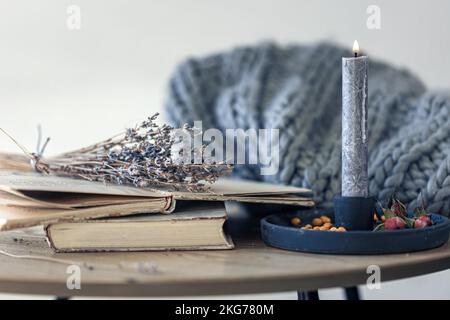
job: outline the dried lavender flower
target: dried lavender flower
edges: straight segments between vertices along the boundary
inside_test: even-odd
[[[159,114],[157,113],[133,128],[129,128],[122,134],[90,146],[50,158],[39,158],[37,168],[46,168],[47,173],[73,177],[79,177],[93,181],[98,181],[135,186],[144,188],[154,186],[181,189],[192,191],[203,191],[207,189],[206,183],[213,183],[221,176],[230,172],[232,168],[231,165],[202,160],[201,164],[193,161],[181,163],[173,160],[177,158],[175,153],[173,133],[174,128],[166,124],[158,125],[154,122]],[[193,155],[203,151],[205,146],[201,144],[200,148],[191,147],[188,151]],[[184,125],[182,130],[193,136],[195,133],[192,127]]]

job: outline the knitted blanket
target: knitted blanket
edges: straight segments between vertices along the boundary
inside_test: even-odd
[[[310,46],[295,45],[282,47],[271,43],[265,43],[254,47],[240,47],[228,52],[185,61],[176,70],[169,84],[166,108],[168,121],[175,125],[198,120],[203,120],[203,129],[216,128],[221,130],[239,128],[280,128],[280,169],[276,175],[262,176],[254,165],[236,166],[236,174],[248,178],[311,188],[317,202],[324,205],[330,205],[334,196],[340,194],[341,148],[341,56],[350,56],[351,52],[330,44],[323,43]],[[423,204],[432,212],[450,215],[450,94],[428,92],[420,80],[407,71],[398,69],[371,59],[369,74],[368,128],[369,132],[369,192],[383,202],[394,194],[411,207]]]

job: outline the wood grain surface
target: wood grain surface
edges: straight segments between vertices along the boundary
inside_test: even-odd
[[[448,243],[440,248],[418,253],[377,256],[338,256],[294,253],[265,246],[259,239],[235,239],[236,250],[212,251],[144,252],[131,253],[55,254],[48,246],[40,230],[35,228],[24,231],[11,231],[0,234],[1,251],[0,258],[0,292],[55,295],[62,296],[172,296],[228,294],[266,292],[313,289],[340,286],[350,286],[367,282],[366,268],[371,264],[380,265],[382,281],[404,278],[444,270],[450,267],[450,247]],[[79,264],[81,271],[81,290],[68,290],[66,286],[67,268],[71,264]]]

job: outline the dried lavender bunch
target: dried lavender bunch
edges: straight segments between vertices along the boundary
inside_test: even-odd
[[[192,191],[202,191],[207,189],[206,183],[213,183],[221,176],[231,171],[231,166],[223,163],[216,163],[206,158],[199,164],[193,163],[177,163],[175,151],[173,133],[174,128],[165,124],[158,126],[155,121],[159,114],[155,114],[134,128],[130,128],[124,133],[87,147],[50,158],[43,158],[33,153],[34,167],[37,171],[73,177],[80,177],[88,180],[146,187],[154,186],[181,189]],[[194,128],[185,125],[181,130],[192,136],[196,133]],[[188,152],[195,154],[203,150],[205,146],[202,145],[198,148],[191,148]]]

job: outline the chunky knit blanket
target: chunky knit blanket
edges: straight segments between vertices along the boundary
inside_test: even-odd
[[[231,51],[186,61],[177,68],[169,84],[166,108],[168,119],[174,126],[197,120],[203,120],[203,128],[217,128],[223,130],[230,128],[280,128],[280,171],[274,176],[262,176],[255,166],[237,166],[236,174],[248,178],[311,188],[317,202],[326,205],[331,204],[333,197],[340,194],[341,150],[341,56],[349,56],[351,52],[330,44],[323,43],[310,46],[295,45],[282,47],[271,43],[265,43],[257,46],[237,48]],[[369,193],[384,202],[394,194],[412,207],[424,204],[430,211],[450,215],[450,95],[428,92],[420,80],[407,71],[398,69],[371,59],[369,74],[368,128],[369,132]]]

